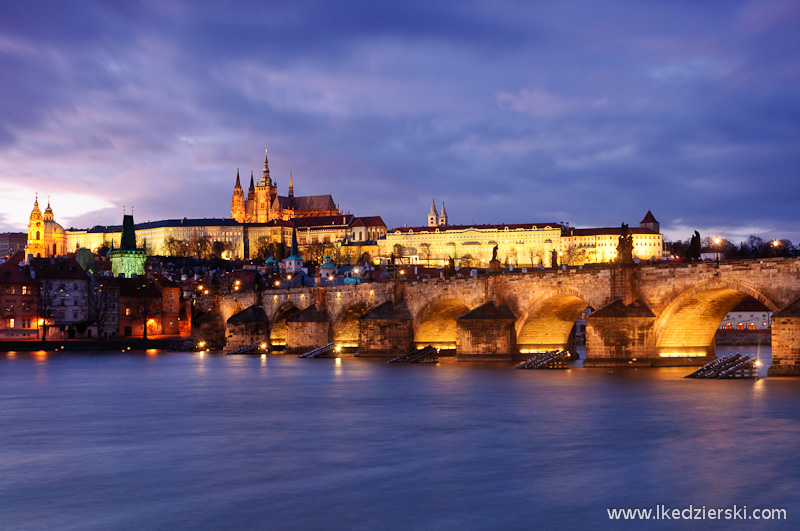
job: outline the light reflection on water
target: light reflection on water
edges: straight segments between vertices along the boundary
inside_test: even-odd
[[[277,356],[261,357],[188,354],[18,354],[0,358],[0,520],[13,528],[50,529],[335,529],[501,529],[549,527],[582,529],[607,526],[606,507],[715,506],[786,507],[795,523],[800,510],[800,461],[796,442],[800,434],[800,379],[701,381],[683,379],[689,368],[637,369],[575,369],[563,371],[515,371],[512,364],[457,363],[447,359],[436,365],[389,366],[384,361],[347,358],[308,360]]]

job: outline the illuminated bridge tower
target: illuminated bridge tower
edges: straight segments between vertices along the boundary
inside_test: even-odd
[[[144,249],[137,249],[133,217],[132,215],[124,215],[123,224],[123,229],[120,248],[111,251],[112,273],[115,278],[122,274],[125,278],[130,278],[135,275],[145,275],[145,270],[144,265],[147,257]]]

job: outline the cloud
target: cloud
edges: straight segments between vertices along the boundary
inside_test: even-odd
[[[122,2],[66,2],[45,6],[36,2],[10,3],[0,22],[0,187],[53,195],[71,193],[99,198],[71,219],[89,226],[121,213],[122,205],[136,205],[137,219],[226,216],[236,170],[261,172],[264,147],[270,148],[271,172],[285,194],[291,167],[299,194],[331,193],[344,209],[359,214],[380,214],[389,225],[423,223],[432,197],[445,201],[453,222],[533,222],[561,220],[582,226],[608,226],[638,218],[650,207],[659,219],[683,219],[682,225],[741,232],[758,229],[800,241],[797,219],[800,121],[800,37],[795,30],[798,10],[793,2],[691,3],[582,2],[488,3],[407,2],[381,5],[364,2]],[[15,215],[3,196],[0,206],[0,230],[20,230],[31,208]]]

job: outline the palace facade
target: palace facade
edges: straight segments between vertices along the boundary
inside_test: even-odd
[[[543,223],[503,225],[442,225],[442,218],[446,219],[443,203],[441,213],[436,212],[435,203],[428,212],[428,226],[394,228],[388,232],[385,239],[378,242],[382,259],[388,260],[392,257],[403,262],[430,265],[445,265],[451,257],[457,265],[469,267],[487,267],[497,246],[497,257],[501,262],[518,267],[553,267],[552,259],[554,250],[559,265],[578,265],[609,262],[615,260],[621,231],[620,227],[578,229],[559,223]],[[650,211],[638,226],[627,229],[632,236],[634,258],[640,260],[662,259],[663,253],[663,237],[659,232],[660,226]]]

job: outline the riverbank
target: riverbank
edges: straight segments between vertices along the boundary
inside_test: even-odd
[[[164,338],[150,339],[145,340],[140,338],[119,338],[100,340],[53,340],[43,341],[39,340],[33,341],[28,340],[12,341],[0,341],[0,352],[71,351],[110,351],[133,350],[166,349],[170,349],[188,339],[178,336],[169,336]]]

